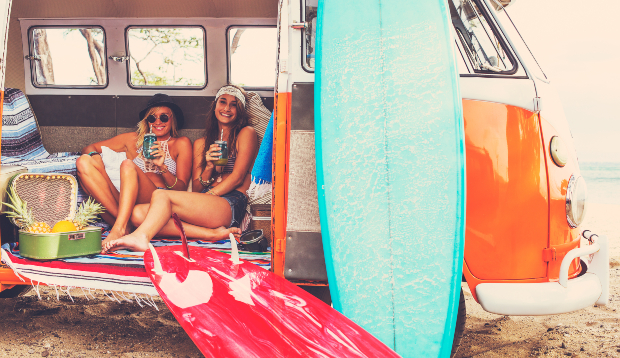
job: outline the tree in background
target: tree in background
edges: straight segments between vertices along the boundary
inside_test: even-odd
[[[205,80],[203,75],[194,78],[178,76],[177,69],[187,62],[204,63],[204,48],[202,30],[188,28],[133,28],[128,31],[132,72],[131,79],[132,84],[137,85],[171,86],[180,85],[186,86],[203,85]],[[157,65],[144,65],[149,60],[154,60]]]
[[[87,50],[89,55],[95,77],[90,77],[91,84],[102,85],[106,83],[106,67],[105,50],[103,44],[103,31],[98,28],[83,28],[75,29],[64,29],[63,35],[64,37],[73,32],[78,31],[86,41]],[[34,62],[37,83],[42,84],[51,85],[56,84],[52,59],[52,52],[49,45],[47,34],[48,30],[54,31],[58,29],[50,29],[38,28],[33,30],[33,46],[34,54],[39,57]]]
[[[55,84],[53,68],[52,57],[47,39],[47,33],[46,29],[34,29],[33,34],[33,47],[35,55],[39,56],[39,60],[34,61],[37,84]]]

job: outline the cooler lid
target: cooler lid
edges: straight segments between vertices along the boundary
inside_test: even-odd
[[[21,173],[12,178],[10,184],[19,198],[27,203],[27,207],[31,210],[36,221],[47,223],[51,227],[59,221],[64,220],[71,220],[75,217],[76,211],[77,195],[78,183],[74,176],[69,174],[47,173]]]

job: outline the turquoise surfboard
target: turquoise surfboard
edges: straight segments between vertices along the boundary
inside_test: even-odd
[[[321,226],[331,296],[335,308],[361,326],[404,357],[450,357],[459,301],[465,229],[465,161],[462,110],[448,8],[445,0],[319,0],[315,81],[315,128],[317,177]]]

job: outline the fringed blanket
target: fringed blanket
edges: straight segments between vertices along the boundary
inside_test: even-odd
[[[132,294],[158,295],[146,273],[143,262],[143,253],[122,250],[109,254],[84,257],[62,259],[50,261],[40,261],[28,259],[20,256],[17,243],[3,245],[1,249],[2,261],[13,269],[16,275],[25,277],[36,283],[65,287],[81,288],[108,291],[124,292]],[[270,270],[271,252],[257,253],[240,251],[240,258],[268,270]],[[225,253],[230,253],[230,242],[226,240],[216,242],[190,241],[189,246],[210,248]],[[182,241],[173,239],[154,239],[150,242],[156,247],[163,246],[180,245]],[[138,297],[134,297],[138,302]]]

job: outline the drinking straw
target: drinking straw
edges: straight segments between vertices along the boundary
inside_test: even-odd
[[[223,128],[221,131],[221,136],[220,141],[224,140],[223,139]]]

